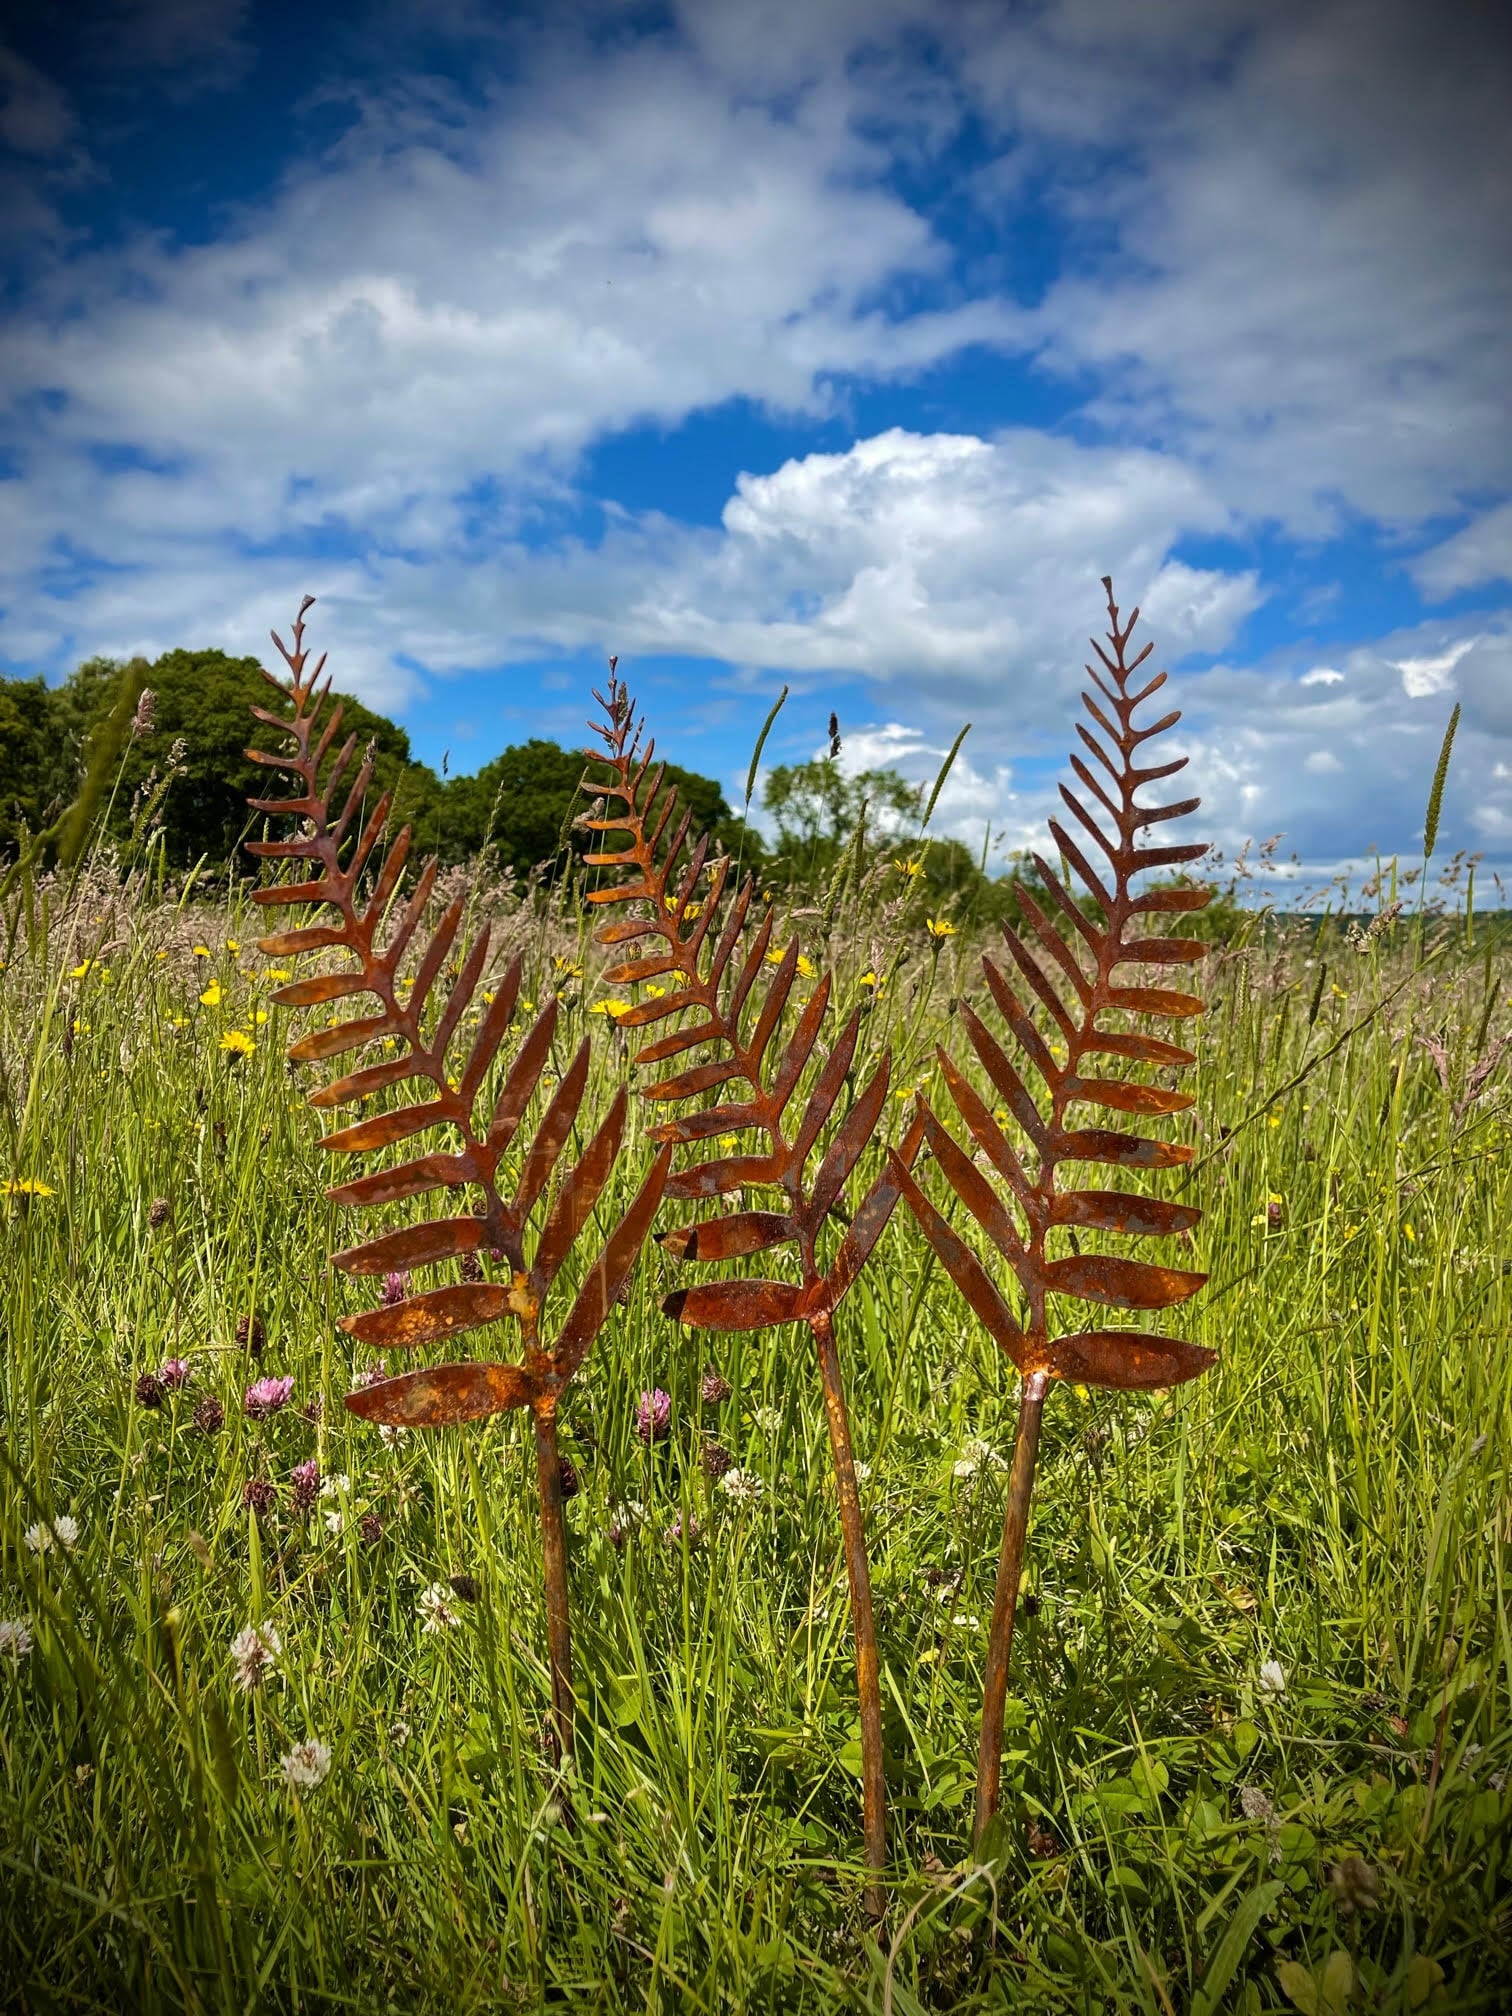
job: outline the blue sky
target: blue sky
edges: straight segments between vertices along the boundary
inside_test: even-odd
[[[937,816],[974,849],[1036,840],[1052,796],[1106,572],[1171,672],[1207,830],[1226,851],[1276,832],[1310,884],[1374,849],[1414,854],[1438,740],[1456,700],[1464,712],[1440,846],[1483,853],[1482,888],[1512,866],[1512,430],[1504,346],[1512,318],[1512,77],[1491,6],[1076,0],[690,0],[685,6],[441,4],[296,10],[229,0],[13,9],[0,55],[0,384],[0,667],[59,678],[81,657],[206,644],[259,652],[307,589],[339,679],[407,723],[418,755],[465,770],[532,731],[577,741],[586,687],[617,650],[669,753],[739,790],[757,726],[783,683],[793,689],[767,756],[807,757],[837,710],[847,759],[930,776],[963,720],[974,724]]]

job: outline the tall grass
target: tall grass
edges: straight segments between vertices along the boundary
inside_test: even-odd
[[[563,1437],[582,1484],[569,1506],[580,1716],[573,1826],[552,1777],[530,1449],[513,1414],[477,1430],[384,1443],[341,1406],[362,1363],[333,1325],[366,1291],[332,1275],[326,1180],[247,910],[162,901],[98,872],[39,893],[0,974],[0,1611],[33,1641],[0,1661],[0,1974],[6,2002],[32,2009],[492,2009],[1189,2011],[1498,2009],[1512,1973],[1509,1243],[1508,1071],[1470,1078],[1512,1020],[1500,946],[1402,921],[1363,948],[1334,932],[1272,934],[1208,956],[1200,1051],[1197,1263],[1214,1274],[1186,1333],[1222,1353],[1219,1371],[1163,1398],[1058,1392],[1047,1412],[998,1822],[972,1863],[969,1792],[1015,1383],[899,1213],[839,1326],[870,1524],[895,1825],[892,1906],[880,1935],[864,1920],[846,1593],[818,1389],[793,1337],[690,1339],[658,1312],[677,1270],[652,1252],[580,1378]],[[850,892],[834,927],[839,1006],[876,993],[867,1038],[893,1044],[897,1087],[925,1086],[954,998],[976,985],[972,948]],[[594,995],[575,916],[526,904],[505,915],[500,956],[525,948],[527,999],[562,990],[561,1064],[580,1040]],[[283,1649],[262,1686],[235,1687],[232,1638],[266,1621]],[[324,1783],[291,1791],[279,1761],[308,1737],[333,1753]],[[765,1488],[745,1502],[718,1488],[701,1459],[712,1438]],[[602,1111],[626,1067],[622,1039],[606,1029],[584,1112]],[[672,1394],[672,1432],[648,1447],[633,1430],[640,1393]],[[241,1398],[258,1375],[292,1376],[292,1403],[254,1420]],[[297,1512],[290,1473],[310,1457],[339,1488]],[[626,1204],[646,1158],[634,1133],[604,1223]],[[23,1535],[67,1514],[78,1542],[32,1552]],[[192,1368],[182,1391],[137,1386],[176,1356]],[[278,1493],[261,1518],[243,1500],[258,1478]],[[218,1433],[192,1422],[209,1397],[225,1410]],[[708,1365],[734,1390],[703,1400]]]

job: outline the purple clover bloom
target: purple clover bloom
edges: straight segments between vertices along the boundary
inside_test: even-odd
[[[173,1391],[179,1390],[190,1382],[191,1373],[188,1361],[181,1358],[170,1358],[160,1369],[157,1375],[159,1381],[164,1388]]]
[[[292,1395],[294,1383],[292,1376],[261,1378],[247,1388],[244,1397],[245,1413],[254,1418],[263,1418],[280,1410],[288,1403]]]
[[[277,1500],[276,1488],[269,1480],[262,1478],[253,1478],[246,1481],[243,1488],[243,1503],[260,1517],[265,1516],[276,1508]]]
[[[635,1432],[648,1445],[662,1438],[667,1432],[670,1425],[672,1405],[671,1396],[661,1388],[641,1391],[634,1424]]]
[[[383,1306],[392,1306],[405,1300],[409,1292],[409,1273],[403,1270],[393,1270],[385,1273],[381,1293],[381,1302]]]
[[[318,1461],[312,1458],[295,1465],[291,1475],[293,1509],[298,1514],[305,1514],[313,1507],[319,1494],[321,1479]]]

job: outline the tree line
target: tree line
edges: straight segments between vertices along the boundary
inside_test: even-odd
[[[150,662],[91,658],[55,687],[39,679],[0,679],[0,864],[71,801],[128,668],[139,673],[150,694],[140,730],[129,738],[104,816],[106,834],[129,855],[159,834],[164,860],[177,871],[202,863],[202,873],[248,872],[240,842],[255,835],[245,801],[266,792],[268,773],[246,759],[254,704],[267,707],[271,695],[256,658],[177,648]],[[768,770],[762,788],[769,838],[732,811],[718,782],[672,763],[666,772],[700,829],[770,885],[819,895],[837,878],[895,866],[925,912],[967,926],[1018,916],[1018,872],[989,876],[986,844],[976,855],[955,839],[918,840],[922,791],[891,769],[848,774],[833,757]],[[393,827],[412,824],[418,852],[451,864],[488,853],[523,879],[538,870],[554,878],[596,840],[573,820],[582,810],[583,755],[539,736],[509,747],[472,774],[444,777],[413,757],[406,729],[352,696],[343,694],[343,730],[374,750],[375,791],[394,791]]]

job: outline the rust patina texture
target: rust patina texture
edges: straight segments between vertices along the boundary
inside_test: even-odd
[[[994,1112],[943,1048],[939,1064],[971,1149],[963,1148],[920,1097],[925,1139],[961,1205],[1008,1265],[1021,1297],[1017,1314],[978,1257],[897,1161],[894,1178],[953,1283],[1024,1379],[989,1641],[978,1764],[977,1839],[996,1810],[1009,1660],[1043,1405],[1053,1378],[1126,1390],[1170,1387],[1207,1371],[1215,1354],[1188,1342],[1135,1330],[1096,1328],[1053,1334],[1048,1298],[1063,1295],[1108,1307],[1152,1312],[1185,1301],[1205,1283],[1205,1274],[1078,1248],[1082,1230],[1144,1239],[1187,1234],[1202,1214],[1191,1206],[1126,1190],[1063,1187],[1063,1169],[1088,1162],[1134,1173],[1184,1167],[1194,1149],[1114,1127],[1072,1125],[1067,1116],[1078,1105],[1133,1118],[1163,1118],[1190,1107],[1191,1094],[1101,1073],[1100,1057],[1171,1070],[1195,1062],[1192,1051],[1124,1023],[1136,1014],[1180,1021],[1202,1013],[1200,997],[1158,985],[1115,983],[1118,968],[1190,966],[1203,956],[1204,946],[1191,938],[1131,936],[1142,916],[1196,911],[1211,899],[1208,888],[1136,885],[1141,875],[1196,862],[1206,844],[1140,845],[1141,830],[1193,812],[1197,798],[1155,807],[1137,800],[1140,788],[1180,771],[1187,758],[1144,765],[1139,752],[1180,718],[1174,709],[1141,728],[1134,712],[1166,682],[1161,672],[1135,692],[1130,681],[1154,646],[1125,659],[1138,609],[1122,627],[1107,577],[1111,657],[1093,642],[1102,670],[1086,667],[1096,692],[1082,695],[1095,732],[1078,722],[1077,735],[1103,776],[1073,753],[1071,769],[1112,830],[1069,787],[1060,786],[1065,807],[1108,864],[1095,869],[1077,838],[1055,819],[1049,830],[1096,912],[1037,854],[1038,889],[1020,892],[1036,945],[1004,925],[1014,979],[984,956],[983,971],[993,1003],[1044,1090],[1037,1100],[1009,1053],[968,1005],[959,1011],[972,1051],[1001,1105]],[[1073,1250],[1052,1258],[1049,1242],[1062,1232]]]
[[[749,877],[734,891],[730,858],[712,857],[708,836],[690,840],[691,820],[665,782],[611,659],[608,695],[595,692],[604,719],[590,724],[603,742],[583,787],[600,803],[582,823],[596,833],[625,835],[628,843],[587,857],[590,866],[622,872],[620,880],[590,893],[592,904],[637,906],[636,914],[601,926],[597,939],[610,946],[651,945],[603,974],[606,985],[668,981],[667,990],[617,1015],[621,1030],[673,1025],[638,1049],[634,1063],[644,1069],[702,1050],[702,1060],[651,1080],[641,1095],[669,1109],[717,1091],[718,1101],[664,1120],[651,1131],[671,1151],[742,1136],[742,1149],[685,1161],[666,1180],[666,1197],[689,1202],[741,1194],[741,1208],[661,1232],[662,1249],[676,1260],[709,1264],[744,1258],[785,1246],[796,1248],[796,1279],[733,1277],[678,1289],[662,1305],[679,1323],[704,1330],[747,1331],[802,1321],[813,1334],[824,1394],[851,1601],[861,1730],[864,1844],[873,1879],[865,1896],[868,1910],[881,1913],[886,1829],[879,1667],[864,1530],[833,1313],[865,1265],[900,1195],[897,1178],[886,1169],[866,1192],[827,1263],[819,1256],[819,1239],[876,1131],[886,1103],[891,1059],[881,1055],[835,1125],[856,1059],[862,1022],[859,1008],[849,1016],[822,1062],[819,1041],[833,992],[831,975],[818,976],[806,1001],[794,1000],[801,952],[795,936],[773,962],[771,909],[751,930],[754,886]],[[912,1167],[922,1142],[923,1120],[915,1123],[894,1158],[900,1174]],[[742,1208],[749,1189],[778,1193],[777,1208]]]
[[[623,1089],[573,1167],[561,1162],[583,1106],[590,1046],[581,1045],[531,1132],[524,1124],[532,1099],[544,1083],[559,1010],[553,998],[535,1018],[488,1103],[494,1066],[513,1021],[522,979],[518,958],[500,978],[469,1044],[457,1039],[487,966],[490,936],[486,925],[464,954],[456,950],[464,899],[449,903],[410,974],[406,961],[435,887],[436,862],[427,862],[394,924],[385,926],[412,843],[408,827],[395,837],[375,874],[365,877],[391,813],[390,793],[359,819],[373,772],[371,751],[360,762],[338,810],[338,796],[357,751],[354,735],[332,756],[343,708],[325,708],[324,657],[310,670],[303,638],[306,597],[293,628],[292,651],[273,635],[291,681],[264,674],[294,710],[286,716],[255,708],[256,718],[293,741],[286,753],[247,752],[252,760],[296,779],[292,796],[250,800],[256,810],[305,822],[295,838],[248,843],[257,857],[313,864],[314,878],[255,890],[260,906],[317,909],[321,921],[263,938],[259,947],[272,958],[346,951],[357,964],[293,981],[271,997],[285,1007],[309,1007],[366,995],[379,1009],[304,1035],[289,1047],[291,1060],[313,1062],[387,1046],[393,1051],[315,1090],[309,1103],[320,1109],[357,1105],[401,1085],[420,1085],[422,1096],[337,1128],[320,1145],[334,1154],[373,1154],[444,1128],[462,1146],[412,1155],[329,1189],[333,1202],[361,1210],[438,1192],[472,1191],[476,1208],[392,1230],[332,1257],[334,1266],[351,1275],[395,1275],[464,1259],[480,1274],[485,1253],[507,1278],[462,1280],[339,1320],[349,1335],[387,1351],[434,1345],[507,1318],[520,1329],[520,1362],[450,1362],[383,1380],[347,1396],[346,1406],[367,1421],[401,1427],[444,1427],[520,1407],[532,1413],[541,1514],[555,1747],[564,1760],[572,1750],[573,1698],[561,1470],[556,1428],[557,1406],[630,1275],[658,1207],[672,1152],[664,1146],[590,1268],[553,1337],[544,1321],[548,1296],[614,1172],[624,1139],[627,1103]]]

